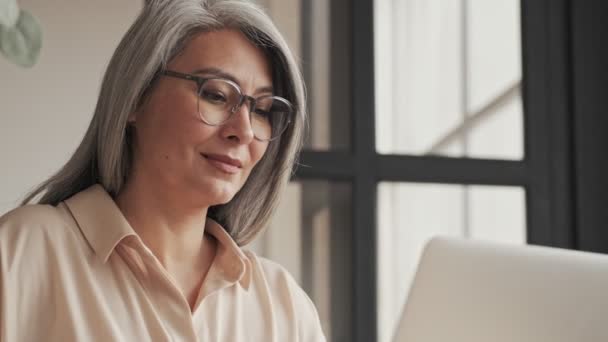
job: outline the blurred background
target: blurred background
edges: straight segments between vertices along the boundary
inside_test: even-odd
[[[601,1],[521,0],[257,0],[274,19],[298,57],[308,86],[310,123],[305,152],[270,227],[247,248],[285,265],[316,303],[328,341],[391,341],[424,245],[430,237],[439,234],[519,244],[530,243],[608,253],[608,211],[602,207],[608,202],[608,160],[603,151],[608,142],[606,109],[608,84],[607,49],[603,41],[608,29],[608,4]],[[44,34],[40,60],[30,69],[21,68],[0,57],[0,149],[2,177],[0,184],[0,214],[14,208],[25,193],[63,165],[81,140],[91,118],[104,69],[119,40],[142,7],[142,1],[130,0],[81,1],[71,0],[42,1],[20,0],[18,4],[39,19]]]

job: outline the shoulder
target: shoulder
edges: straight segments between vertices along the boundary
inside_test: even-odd
[[[0,217],[0,254],[3,258],[16,259],[31,257],[45,254],[58,245],[66,241],[66,237],[73,233],[73,229],[68,229],[70,226],[70,216],[66,209],[60,204],[56,207],[49,205],[28,205],[16,208]]]
[[[263,271],[267,279],[272,280],[273,283],[278,284],[283,284],[288,286],[292,286],[297,285],[297,283],[289,271],[285,267],[278,263],[274,261],[258,255],[250,251],[245,251],[246,255],[252,260],[253,264],[259,268]]]
[[[58,207],[49,205],[31,204],[15,208],[1,216],[0,217],[0,227],[5,227],[19,225],[39,225],[50,220],[58,220],[62,218],[61,211]]]
[[[291,274],[285,267],[274,261],[260,256],[250,251],[244,252],[248,256],[252,263],[253,273],[261,274],[266,282],[266,285],[272,290],[279,291],[283,291],[295,297],[310,300],[308,296]]]
[[[62,208],[49,205],[26,205],[12,210],[0,217],[0,238],[7,238],[14,235],[38,234],[43,233],[50,229],[55,229],[60,226],[65,226],[67,223],[65,212]]]
[[[270,292],[274,300],[285,310],[287,315],[294,318],[298,327],[300,341],[325,341],[316,307],[310,298],[297,282],[287,269],[278,263],[263,257],[257,256],[254,252],[246,251],[245,253],[252,262],[254,277],[257,272],[259,277],[263,277],[264,284]]]

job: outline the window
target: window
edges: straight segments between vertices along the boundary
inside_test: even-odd
[[[271,258],[286,260],[317,305],[329,341],[390,341],[422,246],[430,235],[437,233],[518,243],[528,243],[577,248],[573,196],[571,102],[568,83],[570,46],[566,39],[570,14],[567,0],[504,1],[464,0],[451,1],[427,0],[264,0],[283,32],[293,32],[309,90],[311,133],[298,169],[284,202],[291,209],[283,209],[259,243]]]
[[[502,159],[519,161],[523,160],[523,122],[521,94],[521,68],[520,9],[518,0],[494,2],[474,0],[445,1],[439,0],[374,0],[375,101],[376,148],[379,153],[392,155],[398,161],[401,155],[418,156],[435,156]],[[407,182],[381,182],[378,191],[377,260],[378,341],[388,342],[392,339],[424,245],[434,235],[443,235],[486,239],[522,244],[526,243],[525,194],[522,187],[489,186],[427,183],[417,183],[415,177]],[[432,172],[432,166],[427,164],[426,169]],[[449,168],[452,160],[446,160]]]

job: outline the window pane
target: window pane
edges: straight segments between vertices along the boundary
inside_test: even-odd
[[[325,0],[258,0],[266,8],[281,32],[285,34],[290,46],[301,61],[301,66],[307,87],[309,119],[309,128],[305,148],[315,150],[348,149],[350,145],[350,126],[343,123],[350,121],[349,74],[350,51],[346,37],[350,33],[347,28],[347,11],[334,11],[332,21],[330,17],[332,6],[339,7],[342,0],[331,1]]]
[[[350,185],[346,183],[333,183],[322,181],[304,181],[290,183],[273,220],[267,231],[246,247],[260,255],[276,261],[286,267],[309,295],[317,307],[323,329],[329,341],[350,341],[351,325],[351,269],[350,248],[351,244],[350,229],[351,192]]]
[[[500,1],[466,0],[451,1],[431,0],[375,0],[375,62],[376,140],[379,153],[508,159],[523,159],[523,145],[522,102],[520,94],[521,74],[521,51],[519,1],[515,0]]]
[[[393,183],[380,183],[378,190],[378,323],[379,342],[390,342],[399,318],[424,245],[432,237],[438,235],[456,236],[520,244],[524,244],[526,240],[525,217],[525,202],[524,189],[517,187],[446,185],[440,184]]]

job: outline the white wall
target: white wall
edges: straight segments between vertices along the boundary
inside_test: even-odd
[[[0,214],[15,206],[20,198],[36,184],[45,179],[65,163],[80,141],[92,116],[103,72],[119,40],[135,17],[142,3],[136,0],[107,0],[101,1],[85,0],[56,0],[52,1],[30,0],[19,0],[20,7],[29,11],[41,21],[44,38],[40,61],[32,68],[26,69],[14,66],[0,56]]]

